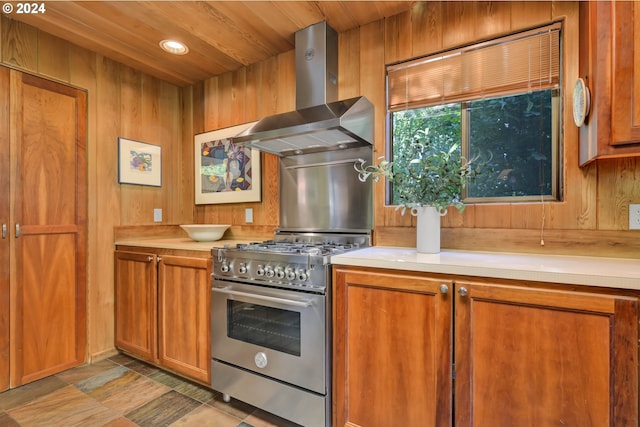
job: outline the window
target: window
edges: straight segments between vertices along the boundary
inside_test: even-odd
[[[430,140],[441,146],[458,143],[461,148],[461,155],[468,159],[480,158],[485,164],[483,173],[467,187],[462,197],[465,203],[499,201],[559,200],[560,196],[559,171],[560,143],[560,23],[387,67],[388,103],[390,130],[390,154],[391,160],[403,150],[403,145],[419,130],[428,129]],[[386,202],[394,204],[392,187]]]

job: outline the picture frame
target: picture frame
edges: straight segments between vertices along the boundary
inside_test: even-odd
[[[162,167],[162,151],[161,146],[119,137],[118,140],[118,182],[121,184],[131,184],[161,187]]]
[[[257,122],[252,122],[194,135],[194,141],[195,205],[228,203],[261,202],[261,162],[260,151],[256,149],[235,146],[232,139]]]

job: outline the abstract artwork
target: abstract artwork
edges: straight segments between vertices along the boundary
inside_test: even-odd
[[[120,137],[118,140],[118,183],[154,186],[161,186],[161,173],[162,163],[160,146],[132,140]]]
[[[195,144],[194,148],[195,158],[195,204],[204,204],[252,202],[261,201],[260,160],[260,152],[255,149],[246,148],[234,144],[233,137],[239,134],[254,123],[249,123],[195,135]]]

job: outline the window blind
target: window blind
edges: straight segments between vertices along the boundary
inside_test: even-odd
[[[548,26],[421,58],[387,67],[388,109],[392,111],[465,101],[482,98],[559,87],[560,55],[560,22]]]

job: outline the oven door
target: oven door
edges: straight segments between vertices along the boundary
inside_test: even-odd
[[[325,296],[230,282],[214,279],[212,290],[212,338],[211,347],[213,359],[233,365],[322,394],[326,394],[327,358],[325,348],[326,339],[325,330]]]

